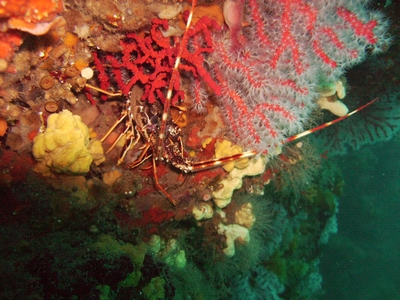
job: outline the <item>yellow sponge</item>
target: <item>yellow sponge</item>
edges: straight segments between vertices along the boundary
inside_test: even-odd
[[[232,145],[232,142],[231,142],[227,140],[222,140],[224,141],[217,141],[215,144],[215,157],[217,158],[221,158],[231,156],[237,154],[239,154],[243,152],[242,148],[238,145]],[[247,158],[243,158],[238,160],[229,162],[229,163],[223,165],[222,167],[223,167],[225,171],[229,172],[235,167],[239,169],[243,169],[247,167],[249,163],[249,159]]]
[[[39,163],[35,168],[36,172],[45,173],[52,171],[59,173],[83,174],[88,172],[94,158],[97,164],[104,160],[102,145],[95,140],[90,140],[90,133],[88,127],[81,121],[81,117],[73,114],[66,109],[61,112],[50,115],[47,120],[47,127],[44,133],[40,133],[35,137],[32,151],[35,158]]]

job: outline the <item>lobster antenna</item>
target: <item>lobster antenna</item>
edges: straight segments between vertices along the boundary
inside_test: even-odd
[[[190,12],[188,16],[187,22],[186,24],[185,31],[180,42],[178,53],[175,62],[171,78],[167,92],[166,98],[164,102],[164,105],[159,132],[159,136],[156,149],[155,158],[161,160],[163,159],[163,153],[164,149],[163,147],[165,136],[166,126],[171,104],[172,95],[174,86],[176,80],[179,80],[179,71],[178,69],[181,61],[181,57],[183,52],[184,46],[185,48],[189,37],[188,33],[188,29],[190,28],[194,11],[196,4],[197,0],[193,0]]]
[[[362,106],[354,110],[343,116],[333,120],[325,123],[309,130],[303,132],[290,137],[286,139],[283,143],[284,144],[288,143],[308,135],[332,125],[337,123],[345,119],[358,112],[371,105],[379,99],[375,98]]]

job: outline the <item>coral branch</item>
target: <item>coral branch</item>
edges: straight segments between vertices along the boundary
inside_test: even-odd
[[[135,33],[128,34],[125,40],[121,41],[123,52],[119,54],[94,54],[94,61],[99,74],[100,85],[103,89],[107,89],[111,86],[118,86],[124,95],[128,95],[134,85],[140,82],[144,87],[143,100],[153,103],[158,100],[164,103],[166,91],[170,82],[173,82],[173,90],[172,105],[176,105],[185,96],[180,86],[180,75],[176,72],[174,80],[170,80],[173,74],[173,66],[181,48],[181,61],[179,68],[194,77],[199,77],[208,84],[211,89],[220,94],[220,89],[209,73],[205,66],[204,55],[213,52],[211,34],[211,28],[221,28],[216,22],[207,17],[203,17],[185,33],[185,38],[180,40],[176,38],[164,37],[161,31],[169,27],[167,20],[153,19],[149,35],[141,36]]]
[[[358,37],[362,37],[366,38],[367,42],[371,44],[375,44],[377,42],[377,38],[373,32],[375,28],[378,24],[377,20],[372,20],[366,23],[363,23],[356,15],[345,8],[343,7],[339,7],[337,11],[337,15],[344,19],[347,23],[348,22],[353,29],[355,33]]]

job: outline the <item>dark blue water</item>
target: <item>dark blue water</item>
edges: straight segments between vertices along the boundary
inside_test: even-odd
[[[340,200],[338,219],[339,229],[337,234],[332,236],[326,247],[321,264],[321,271],[324,279],[323,284],[327,294],[322,299],[400,299],[400,165],[400,139],[396,136],[393,140],[377,145],[365,147],[361,150],[338,159],[339,163],[343,170],[346,184],[343,195]]]

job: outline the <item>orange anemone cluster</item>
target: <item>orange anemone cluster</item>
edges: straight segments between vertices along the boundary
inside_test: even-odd
[[[63,5],[62,0],[11,0],[7,1],[0,1],[0,18],[9,18],[9,21],[13,22],[17,20],[23,21],[28,23],[47,22],[52,21],[57,14],[63,10]]]
[[[192,24],[196,24],[198,20],[202,18],[204,16],[206,16],[215,21],[221,26],[224,24],[224,18],[222,9],[220,5],[214,4],[210,4],[212,5],[199,5],[195,7],[192,19]],[[186,25],[186,21],[183,19],[183,15],[181,13],[179,16],[178,14],[179,25],[181,29],[184,29]],[[186,5],[183,11],[187,10],[185,9],[190,9],[190,5]]]
[[[0,47],[2,50],[0,54],[0,58],[9,59],[14,52],[15,48],[21,45],[23,40],[20,31],[28,32],[35,35],[41,35],[46,33],[56,22],[60,22],[60,19],[57,18],[57,14],[63,11],[63,4],[62,0],[8,0],[0,2],[0,19],[3,19],[0,23],[3,29],[8,29],[8,31],[4,31],[0,33]]]
[[[19,32],[5,32],[7,33],[0,32],[0,49],[2,49],[2,51],[0,51],[0,58],[3,59],[9,59],[12,55],[14,52],[15,47],[19,47],[22,43],[22,38]]]

